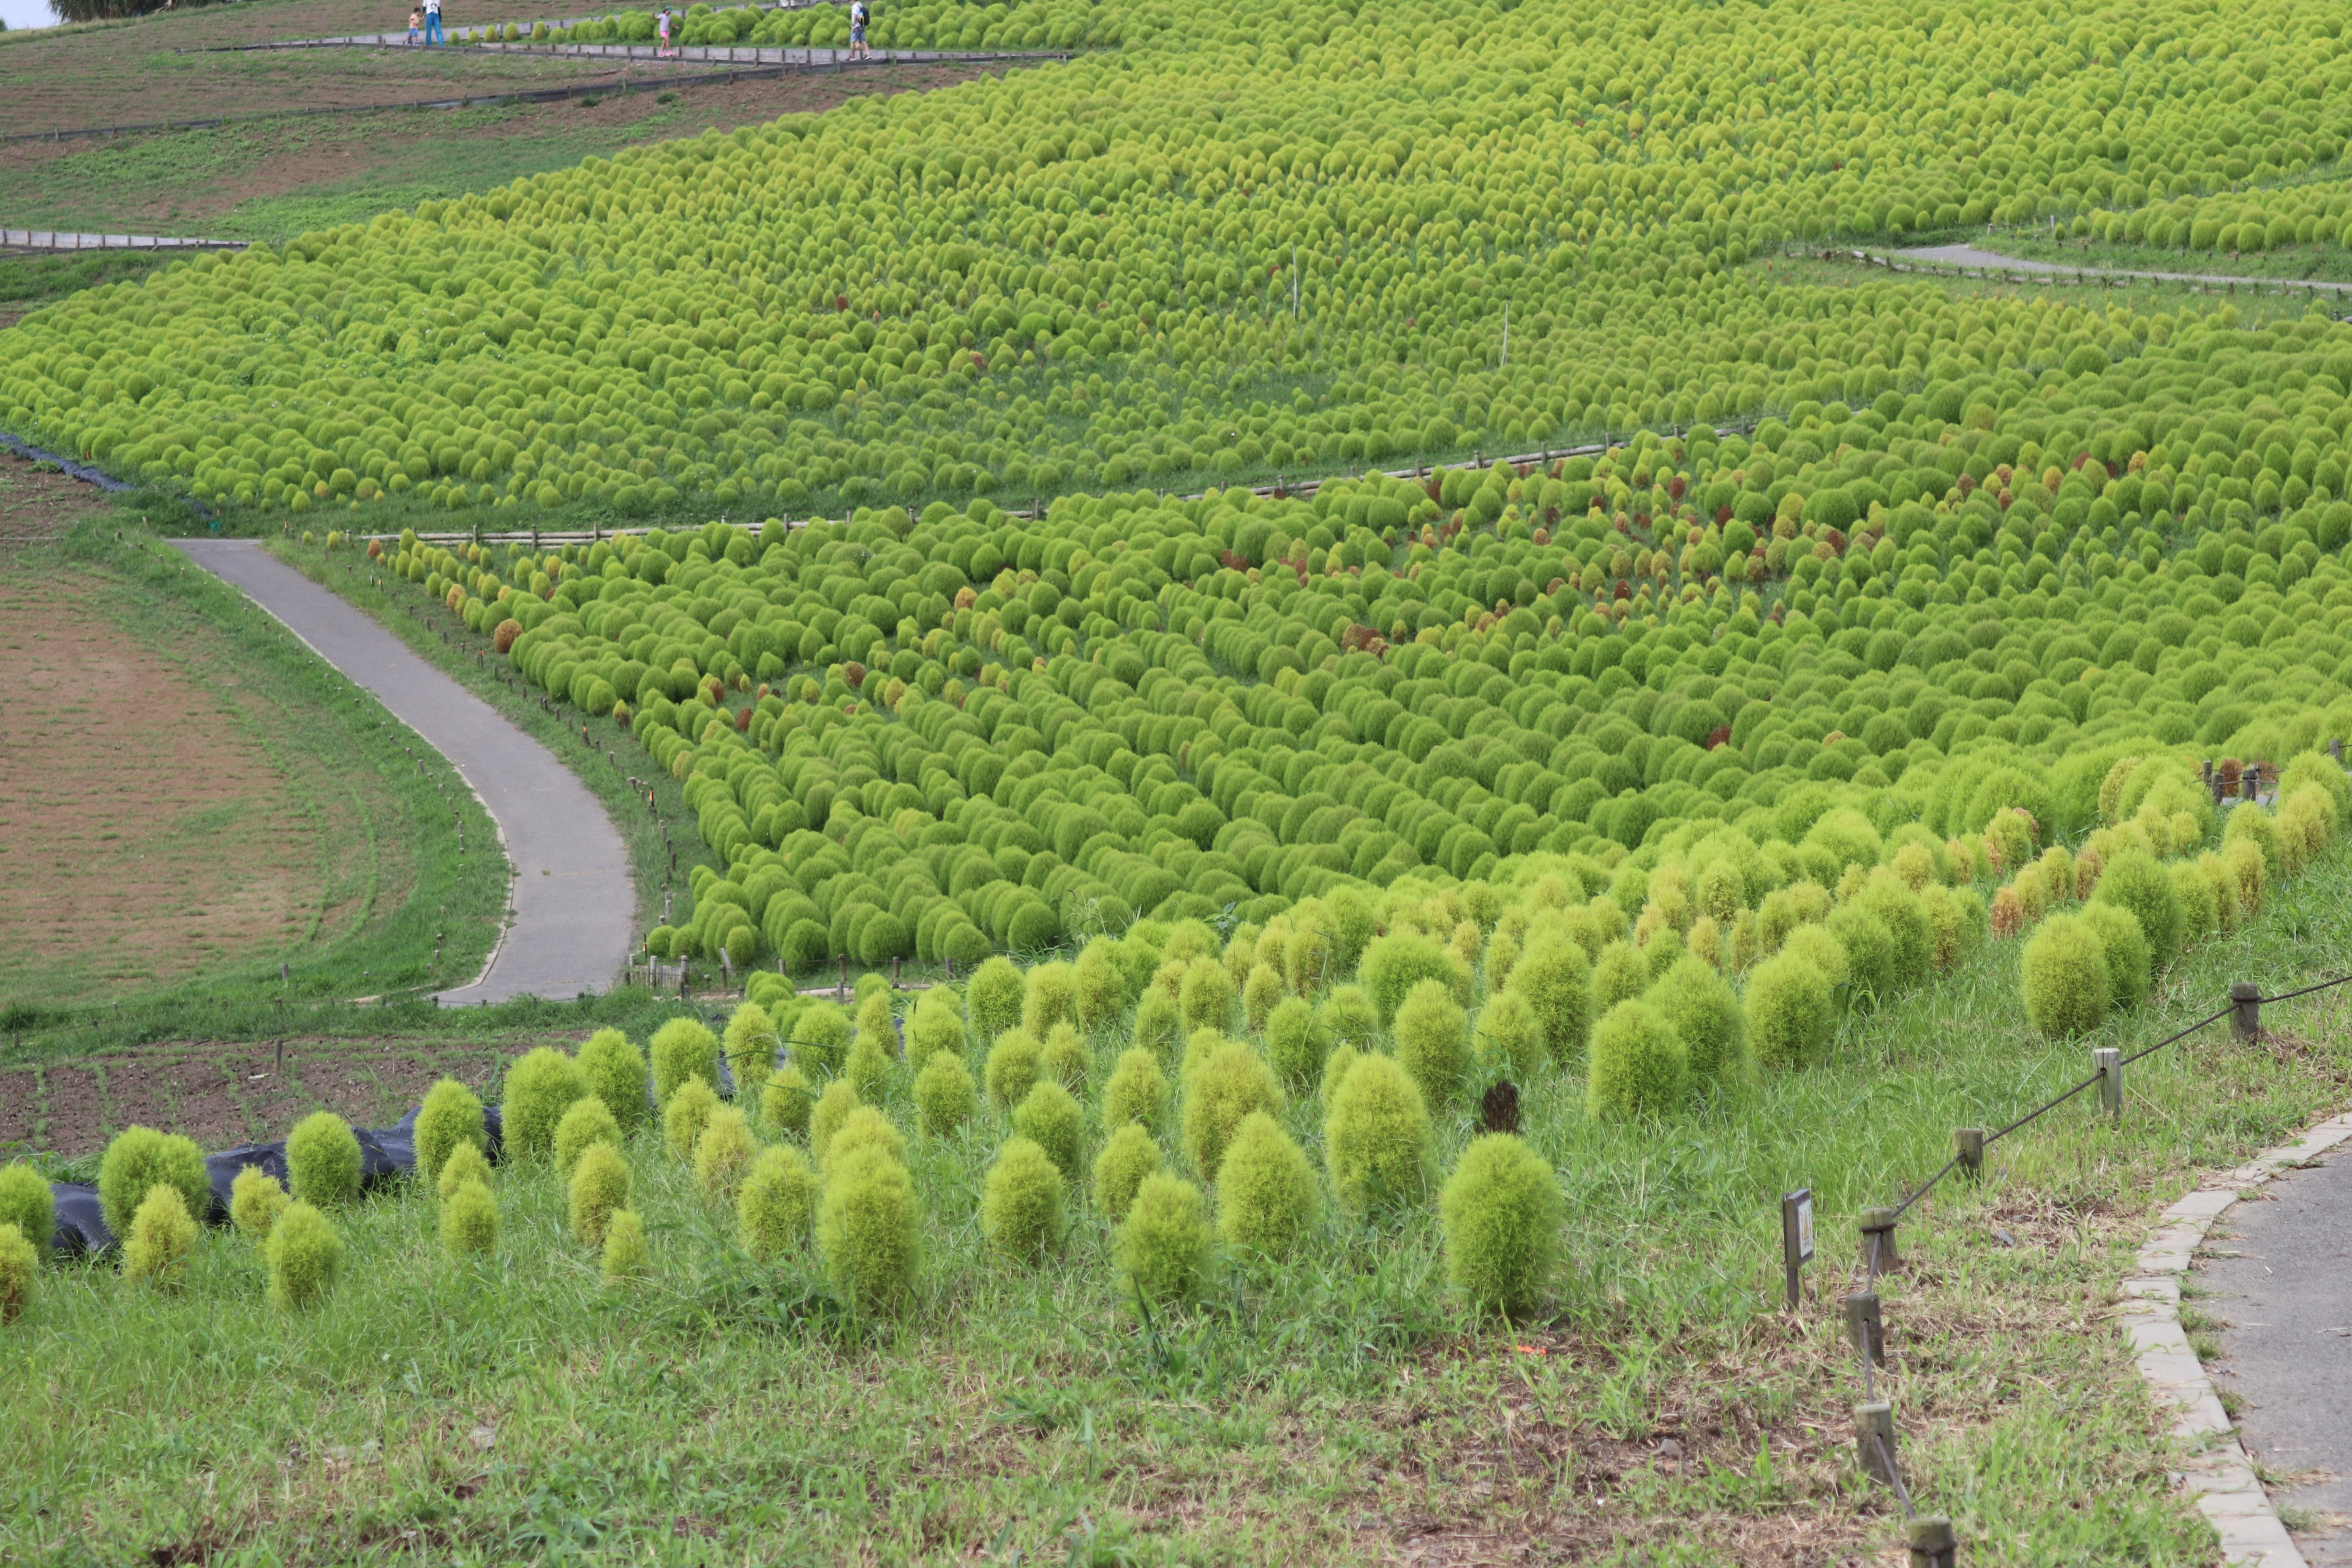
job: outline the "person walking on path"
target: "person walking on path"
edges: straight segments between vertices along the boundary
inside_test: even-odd
[[[412,47],[419,46],[423,16],[421,9],[413,8],[408,22],[406,39],[407,46]]]
[[[659,11],[657,18],[657,41],[656,58],[667,58],[672,56],[671,38],[672,22],[669,8],[665,5]]]
[[[852,0],[849,10],[851,37],[851,54],[853,58],[863,60],[870,57],[866,39],[869,14],[866,0]]]
[[[424,0],[425,26],[424,42],[428,47],[438,47],[446,45],[441,15],[441,0]]]

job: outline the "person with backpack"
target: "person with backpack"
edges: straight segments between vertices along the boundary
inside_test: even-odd
[[[866,0],[851,0],[849,10],[851,36],[851,57],[862,60],[869,58],[866,36],[869,16]]]

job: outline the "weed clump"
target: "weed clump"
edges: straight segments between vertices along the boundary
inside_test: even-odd
[[[1430,1116],[1419,1086],[1394,1058],[1376,1053],[1358,1056],[1326,1094],[1325,1159],[1332,1190],[1351,1210],[1371,1212],[1412,1200],[1423,1190],[1432,1141]]]
[[[980,1212],[982,1229],[991,1244],[1018,1259],[1034,1262],[1055,1247],[1062,1233],[1066,1189],[1065,1170],[1050,1152],[1028,1136],[1016,1136],[1004,1142],[986,1177]]]
[[[272,1304],[284,1310],[305,1310],[320,1303],[331,1290],[340,1272],[344,1248],[343,1240],[318,1207],[299,1200],[289,1205],[270,1231],[265,1249],[268,1276],[268,1297]]]
[[[102,1158],[97,1184],[105,1225],[118,1238],[129,1234],[136,1214],[157,1184],[168,1185],[180,1195],[184,1213],[201,1215],[209,1210],[211,1192],[201,1149],[189,1138],[134,1124],[115,1136]]]
[[[807,1158],[795,1147],[773,1145],[761,1152],[744,1180],[737,1203],[740,1241],[747,1255],[761,1262],[772,1262],[796,1250],[807,1240],[820,1194],[817,1177]]]
[[[1138,1046],[1123,1052],[1106,1083],[1102,1100],[1103,1124],[1112,1129],[1129,1121],[1139,1122],[1154,1133],[1161,1128],[1168,1085],[1158,1057],[1149,1049]]]
[[[913,1090],[919,1126],[932,1136],[951,1136],[970,1120],[977,1107],[977,1087],[971,1072],[958,1052],[944,1050],[933,1053],[915,1078]]]
[[[2115,985],[2104,948],[2093,928],[2079,916],[2059,915],[2044,921],[2026,944],[2021,963],[2023,999],[2029,1022],[2042,1034],[2054,1039],[2072,1037],[2095,1028],[2107,1012]],[[2099,884],[2103,894],[2114,874],[2112,868]]]
[[[609,1287],[625,1288],[650,1277],[652,1270],[650,1250],[642,1220],[635,1211],[625,1208],[614,1211],[608,1218],[601,1260],[601,1271]]]
[[[1689,1093],[1689,1065],[1685,1047],[1656,1008],[1639,1000],[1617,1003],[1594,1029],[1589,1054],[1586,1099],[1588,1114],[1598,1121],[1671,1113],[1684,1106]]]
[[[424,1097],[412,1131],[416,1171],[428,1184],[436,1183],[441,1170],[453,1150],[461,1142],[481,1149],[487,1149],[487,1123],[481,1101],[468,1087],[456,1079],[444,1078],[433,1085]]]
[[[14,1323],[31,1309],[36,1298],[42,1251],[16,1221],[0,1221],[0,1328]]]
[[[1428,1103],[1441,1106],[1450,1101],[1457,1090],[1469,1056],[1469,1034],[1466,1016],[1445,984],[1432,979],[1416,982],[1397,1008],[1392,1027],[1395,1057],[1413,1076]]]
[[[496,1198],[485,1183],[470,1180],[460,1183],[442,1196],[438,1224],[438,1239],[444,1255],[454,1262],[495,1252],[499,1226],[499,1215]]]
[[[122,1267],[125,1279],[144,1281],[162,1289],[174,1289],[182,1282],[194,1253],[199,1231],[183,1193],[174,1185],[160,1182],[152,1186],[134,1212],[122,1246]]]
[[[1095,1205],[1114,1226],[1123,1221],[1137,1190],[1145,1177],[1162,1169],[1165,1162],[1158,1145],[1141,1121],[1129,1121],[1119,1125],[1106,1141],[1093,1163],[1092,1177]]]
[[[576,1100],[558,1123],[553,1144],[553,1163],[559,1179],[569,1181],[585,1150],[600,1142],[617,1148],[624,1142],[621,1130],[603,1099],[590,1093]]]
[[[1516,1136],[1493,1132],[1473,1140],[1443,1189],[1439,1204],[1449,1280],[1479,1308],[1515,1317],[1533,1309],[1541,1299],[1556,1258],[1562,1203],[1552,1168]]]
[[[567,1197],[570,1231],[575,1242],[587,1247],[602,1247],[612,1214],[629,1205],[633,1174],[625,1158],[613,1144],[599,1142],[585,1148],[569,1179]]]
[[[232,1181],[230,1209],[231,1220],[239,1234],[257,1246],[265,1242],[270,1231],[290,1200],[277,1178],[257,1165],[242,1168]]]
[[[551,1155],[555,1129],[563,1113],[589,1089],[575,1060],[552,1047],[539,1047],[517,1060],[507,1071],[501,1096],[502,1133],[507,1152],[518,1163],[549,1159]]]
[[[716,1206],[731,1206],[740,1183],[756,1154],[758,1147],[745,1114],[730,1106],[714,1110],[694,1144],[694,1169],[697,1186],[705,1201]]]
[[[700,1078],[689,1078],[681,1082],[666,1103],[664,1113],[665,1138],[674,1156],[683,1163],[691,1163],[694,1148],[709,1119],[720,1107],[715,1090]]]
[[[55,1230],[54,1198],[50,1183],[30,1165],[20,1161],[0,1168],[0,1224],[13,1224],[36,1250],[38,1259],[47,1258]]]
[[[589,1093],[604,1102],[625,1138],[646,1122],[649,1114],[648,1069],[643,1055],[620,1029],[609,1027],[597,1030],[581,1046],[575,1058]]]
[[[1243,1119],[1255,1110],[1279,1114],[1284,1098],[1270,1068],[1257,1053],[1240,1042],[1225,1041],[1213,1047],[1196,1068],[1184,1074],[1182,1083],[1181,1135],[1186,1153],[1195,1171],[1212,1177],[1221,1164],[1224,1152]]]
[[[1142,1178],[1114,1239],[1114,1265],[1125,1292],[1137,1302],[1151,1304],[1189,1300],[1200,1292],[1209,1273],[1213,1240],[1202,1194],[1195,1185],[1168,1173],[1157,1172]]]
[[[1319,1186],[1308,1159],[1272,1116],[1259,1110],[1245,1117],[1237,1127],[1217,1173],[1215,1187],[1218,1232],[1228,1245],[1271,1258],[1286,1258],[1315,1224],[1320,1206]]]
[[[881,1148],[869,1146],[852,1151],[827,1173],[816,1222],[818,1247],[830,1283],[845,1301],[862,1312],[887,1312],[911,1295],[919,1261],[919,1215],[911,1179],[905,1168]]]

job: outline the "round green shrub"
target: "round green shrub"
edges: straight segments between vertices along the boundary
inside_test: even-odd
[[[2179,952],[2183,922],[2179,904],[2169,872],[2150,855],[2135,847],[2119,850],[2104,867],[2093,896],[2093,902],[2115,905],[2128,911],[2138,923],[2148,950],[2152,973],[2163,970]],[[2233,823],[2239,812],[2232,810]]]
[[[1395,1012],[1392,1027],[1395,1058],[1413,1075],[1428,1104],[1440,1107],[1450,1102],[1457,1092],[1469,1053],[1467,1017],[1444,983],[1424,979],[1412,984]]]
[[[1844,944],[1822,924],[1809,923],[1799,926],[1789,933],[1780,949],[1780,954],[1801,960],[1816,969],[1833,990],[1848,984],[1851,978],[1851,961]]]
[[[1062,1233],[1066,1195],[1066,1169],[1049,1152],[1025,1135],[1008,1139],[990,1169],[984,1184],[980,1214],[982,1233],[992,1246],[1024,1262],[1041,1258],[1057,1244]]]
[[[553,1164],[559,1180],[569,1181],[584,1150],[593,1144],[604,1143],[619,1148],[623,1142],[621,1131],[603,1100],[593,1093],[583,1097],[566,1110],[557,1126],[553,1145]]]
[[[600,1269],[609,1287],[625,1287],[650,1277],[652,1270],[651,1253],[643,1222],[635,1211],[624,1208],[608,1216]]]
[[[1415,984],[1433,980],[1451,992],[1456,981],[1454,958],[1432,940],[1414,931],[1403,931],[1375,938],[1366,949],[1358,973],[1382,1026],[1388,1026]]]
[[[1186,1153],[1195,1171],[1210,1176],[1218,1169],[1225,1149],[1242,1120],[1253,1111],[1281,1112],[1282,1094],[1271,1069],[1258,1054],[1241,1042],[1226,1041],[1210,1052],[1198,1068],[1182,1075],[1181,1134]]]
[[[813,1160],[821,1170],[825,1166],[825,1152],[833,1138],[861,1102],[854,1085],[845,1079],[835,1080],[819,1096],[813,1108],[808,1128],[809,1147]]]
[[[992,1044],[1003,1032],[1019,1025],[1025,996],[1025,987],[1020,969],[1007,958],[1001,956],[990,958],[973,973],[965,990],[973,1031],[982,1041]]]
[[[1086,1043],[1074,1026],[1066,1021],[1054,1026],[1045,1037],[1041,1050],[1041,1072],[1046,1078],[1076,1092],[1084,1092],[1090,1073],[1091,1057]]]
[[[2252,843],[2262,856],[2264,885],[2274,884],[2284,872],[2284,851],[2276,820],[2258,805],[2242,803],[2229,809],[2222,837],[2223,849],[2241,841]],[[2151,945],[2159,952],[2159,966],[2169,959],[2165,950],[2158,945],[2156,932],[2150,931]],[[2101,889],[2113,872],[2111,868],[2102,878]]]
[[[257,1166],[247,1166],[240,1169],[231,1184],[230,1218],[240,1235],[257,1246],[267,1239],[269,1230],[290,1200],[277,1177]]]
[[[1093,1190],[1096,1207],[1108,1223],[1116,1226],[1125,1219],[1137,1190],[1144,1178],[1164,1168],[1163,1153],[1142,1121],[1129,1121],[1118,1125],[1107,1140],[1093,1163]]]
[[[1242,1005],[1245,1025],[1252,1032],[1263,1032],[1268,1017],[1277,1004],[1289,994],[1286,982],[1280,973],[1267,964],[1260,963],[1250,969],[1242,987]]]
[[[345,1206],[358,1199],[363,1161],[358,1140],[346,1121],[331,1111],[321,1110],[301,1120],[290,1132],[286,1144],[289,1193],[296,1201],[321,1209]]]
[[[1745,1063],[1748,1034],[1739,997],[1717,969],[1698,957],[1685,955],[1652,987],[1644,998],[1662,1016],[1683,1045],[1691,1075],[1702,1082],[1736,1076]]]
[[[1026,1030],[1016,1026],[999,1033],[986,1058],[983,1077],[989,1100],[1001,1111],[1009,1112],[1043,1076],[1043,1052],[1040,1041]]]
[[[938,1137],[951,1136],[970,1121],[977,1107],[977,1085],[960,1054],[943,1051],[933,1054],[914,1079],[913,1091],[919,1124],[926,1132]]]
[[[1507,989],[1490,996],[1480,1011],[1472,1045],[1472,1057],[1480,1073],[1489,1079],[1507,1079],[1523,1084],[1534,1077],[1549,1058],[1549,1043],[1540,1019],[1524,992]]]
[[[763,1263],[773,1262],[798,1250],[805,1242],[813,1226],[820,1193],[819,1181],[806,1156],[792,1146],[772,1146],[761,1151],[744,1180],[737,1203],[740,1244],[748,1257]]]
[[[830,1001],[819,1001],[803,1009],[793,1021],[787,1046],[791,1061],[801,1068],[812,1083],[838,1072],[854,1032],[848,1013],[837,1004]]]
[[[719,1040],[708,1027],[690,1016],[673,1017],[655,1031],[648,1043],[656,1102],[667,1107],[681,1085],[691,1079],[702,1080],[715,1094],[719,1087]]]
[[[445,1078],[434,1084],[423,1099],[412,1131],[416,1171],[427,1184],[436,1183],[441,1169],[457,1143],[470,1143],[478,1149],[487,1149],[487,1121],[480,1100],[467,1086],[456,1079]]]
[[[269,1301],[283,1310],[305,1310],[319,1305],[331,1293],[341,1268],[344,1248],[342,1239],[319,1208],[298,1199],[288,1205],[271,1230],[264,1248],[268,1268]]]
[[[1073,1096],[1058,1083],[1047,1079],[1036,1083],[1013,1110],[1011,1120],[1014,1133],[1042,1148],[1066,1177],[1075,1179],[1080,1173],[1085,1128],[1084,1110]]]
[[[192,1215],[208,1213],[212,1195],[202,1151],[191,1139],[135,1125],[116,1135],[102,1156],[97,1185],[105,1224],[118,1238],[128,1235],[137,1212],[156,1184],[169,1185],[181,1195],[183,1211]]]
[[[1605,944],[1594,963],[1591,984],[1591,1007],[1603,1014],[1624,1002],[1639,998],[1651,982],[1650,968],[1642,952],[1626,941]]]
[[[1087,942],[1072,968],[1074,1021],[1089,1036],[1097,1036],[1116,1023],[1130,1001],[1126,977],[1116,958],[1117,942],[1100,935]]]
[[[758,1145],[748,1119],[740,1110],[730,1106],[715,1109],[694,1143],[694,1171],[698,1187],[706,1203],[720,1207],[731,1207],[740,1183],[757,1154]]]
[[[851,1110],[814,1162],[822,1176],[863,1146],[878,1148],[897,1163],[905,1163],[905,1137],[882,1111],[870,1106],[859,1105]]]
[[[488,1186],[478,1181],[465,1181],[441,1199],[437,1235],[444,1255],[453,1261],[492,1254],[496,1247],[500,1219],[496,1200]]]
[[[2025,946],[2021,966],[2023,997],[2029,1022],[2040,1032],[2053,1039],[2072,1037],[2096,1027],[2107,1011],[2115,984],[2103,947],[2094,930],[2078,916],[2061,914],[2044,920]],[[2107,878],[2103,875],[2099,888],[2104,890]]]
[[[1859,906],[1878,920],[1890,936],[1890,985],[1894,991],[1907,990],[1927,983],[1933,973],[1936,942],[1934,931],[1919,898],[1893,871],[1882,868],[1870,876],[1858,900]]]
[[[1124,1293],[1132,1300],[1152,1304],[1184,1301],[1195,1297],[1206,1284],[1214,1242],[1202,1193],[1194,1184],[1164,1172],[1156,1172],[1142,1178],[1118,1227],[1113,1247],[1115,1268]]]
[[[966,1047],[966,1031],[961,1010],[942,988],[934,988],[922,994],[909,1017],[907,1053],[908,1065],[919,1073],[936,1054],[948,1053],[961,1058]]]
[[[2112,982],[2108,1006],[2116,1012],[2137,1006],[2146,997],[2151,985],[2151,956],[2147,940],[2132,912],[2122,905],[2095,901],[2082,908],[2079,916],[2101,945]]]
[[[566,1110],[589,1091],[576,1061],[553,1047],[539,1047],[509,1065],[501,1092],[502,1137],[507,1156],[518,1163],[548,1160],[551,1155],[555,1128]]]
[[[459,1144],[445,1162],[436,1185],[436,1195],[445,1203],[454,1192],[469,1181],[488,1187],[491,1181],[491,1169],[486,1157],[478,1148],[470,1144]]]
[[[761,1124],[773,1135],[807,1139],[814,1097],[812,1087],[798,1067],[789,1063],[772,1073],[763,1088],[761,1101]]]
[[[1797,952],[1785,951],[1758,965],[1748,975],[1745,1001],[1747,1033],[1759,1064],[1775,1070],[1794,1070],[1817,1063],[1826,1050],[1836,1011],[1831,981],[1819,967]]]
[[[1142,1124],[1149,1132],[1156,1133],[1161,1129],[1168,1085],[1158,1057],[1149,1049],[1137,1046],[1121,1054],[1105,1086],[1102,1101],[1104,1126],[1114,1129],[1130,1121]]]
[[[740,1105],[756,1105],[768,1077],[773,1069],[782,1039],[767,1010],[755,1003],[747,1001],[734,1009],[722,1031],[721,1043],[734,1087],[734,1098]]]
[[[143,1281],[163,1289],[175,1289],[183,1280],[191,1261],[198,1237],[198,1226],[179,1187],[160,1181],[152,1186],[136,1208],[122,1243],[122,1269],[125,1279]]]
[[[1351,983],[1333,987],[1316,1007],[1317,1017],[1330,1041],[1336,1045],[1344,1044],[1362,1047],[1370,1044],[1381,1026],[1377,1010],[1364,986]]]
[[[2221,914],[2214,881],[2194,861],[2182,861],[2165,868],[2173,884],[2174,896],[2181,913],[2181,935],[2183,948],[2213,934],[2220,929]],[[2100,907],[2095,900],[2090,908]]]
[[[581,1047],[575,1058],[590,1093],[603,1101],[625,1138],[646,1122],[649,1111],[647,1066],[638,1047],[619,1029],[607,1027],[595,1031]]]
[[[1243,1118],[1226,1150],[1214,1184],[1218,1233],[1229,1246],[1273,1258],[1286,1258],[1312,1228],[1319,1212],[1320,1192],[1311,1163],[1273,1117],[1261,1110]]]
[[[1413,1201],[1424,1188],[1433,1134],[1428,1110],[1417,1083],[1392,1057],[1367,1053],[1346,1065],[1343,1075],[1326,1091],[1325,1162],[1332,1191],[1349,1208],[1366,1213]]]
[[[1166,992],[1155,986],[1145,990],[1137,1003],[1134,1022],[1134,1044],[1165,1058],[1183,1034],[1183,1015],[1176,1000]]]
[[[1326,1058],[1318,1088],[1318,1098],[1328,1106],[1337,1087],[1344,1079],[1348,1071],[1361,1056],[1373,1053],[1360,1050],[1354,1046],[1343,1044],[1337,1047]]]
[[[1673,1114],[1687,1103],[1691,1073],[1685,1047],[1657,1009],[1640,1000],[1617,1003],[1603,1016],[1593,1030],[1588,1062],[1586,1101],[1588,1113],[1595,1121]]]
[[[1294,994],[1276,1002],[1265,1015],[1263,1026],[1268,1059],[1285,1083],[1301,1089],[1316,1081],[1330,1043],[1313,1005]]]
[[[856,1033],[841,1069],[845,1078],[856,1087],[861,1100],[877,1104],[887,1099],[896,1068],[896,1032],[886,1026],[882,1030],[862,1029]]]
[[[37,1296],[38,1272],[43,1253],[15,1221],[0,1221],[0,1328],[14,1323],[32,1309]]]
[[[569,1220],[572,1237],[584,1247],[602,1247],[611,1214],[628,1206],[633,1177],[626,1161],[614,1144],[598,1141],[584,1147],[568,1180]]]
[[[688,1077],[676,1088],[664,1108],[664,1136],[674,1156],[683,1163],[691,1164],[694,1148],[710,1117],[721,1107],[714,1089],[699,1077]]]
[[[862,1312],[885,1312],[906,1300],[913,1290],[919,1260],[919,1215],[912,1182],[906,1169],[879,1148],[866,1147],[852,1152],[827,1173],[820,1203],[816,1228],[818,1247],[829,1281],[844,1301]]]
[[[1849,903],[1833,910],[1823,924],[1828,932],[1843,945],[1847,954],[1847,979],[1850,1001],[1858,1006],[1870,1007],[1891,998],[1896,991],[1896,949],[1894,934],[1877,914],[1858,904]]]
[[[1185,967],[1179,984],[1178,1001],[1183,1026],[1188,1034],[1204,1028],[1225,1029],[1231,1022],[1234,1000],[1234,984],[1223,965],[1212,959],[1202,958],[1193,961]]]
[[[1509,1316],[1526,1315],[1539,1304],[1555,1264],[1563,1204],[1552,1168],[1516,1136],[1493,1132],[1473,1140],[1441,1192],[1439,1205],[1449,1281],[1479,1309]]]
[[[14,1224],[43,1259],[47,1256],[55,1228],[53,1191],[49,1181],[29,1164],[20,1162],[0,1166],[0,1224]]]
[[[1057,1025],[1067,1023],[1076,1026],[1076,987],[1074,965],[1058,961],[1034,965],[1028,973],[1024,985],[1021,1020],[1023,1027],[1042,1039]]]

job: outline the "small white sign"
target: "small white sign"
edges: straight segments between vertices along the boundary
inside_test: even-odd
[[[1811,1261],[1815,1253],[1814,1218],[1811,1193],[1807,1191],[1798,1195],[1795,1206],[1798,1256],[1801,1261]]]

